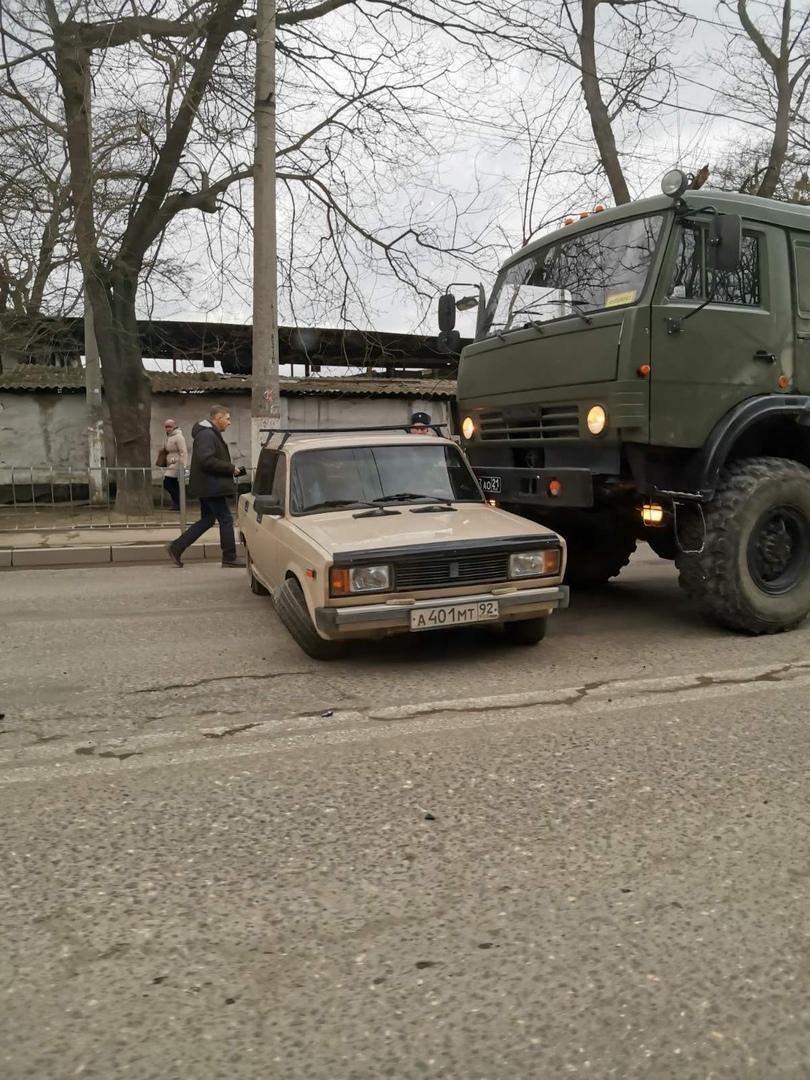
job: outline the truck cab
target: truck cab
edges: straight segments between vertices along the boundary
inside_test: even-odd
[[[677,169],[666,178],[663,195],[577,218],[519,251],[505,263],[479,316],[476,338],[461,354],[458,379],[458,412],[463,446],[485,493],[505,506],[562,532],[569,544],[569,580],[600,584],[620,571],[641,538],[678,565],[682,583],[708,613],[726,625],[751,632],[769,632],[796,624],[810,609],[810,284],[810,209],[749,196],[689,188]],[[753,499],[760,512],[755,520],[739,519],[737,503],[770,486],[773,500]],[[731,490],[736,491],[732,525],[726,520]]]

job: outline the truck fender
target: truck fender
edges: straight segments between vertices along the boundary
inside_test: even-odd
[[[781,417],[808,429],[808,443],[810,447],[810,395],[768,395],[748,399],[731,409],[718,423],[708,437],[701,451],[698,463],[698,487],[704,499],[711,499],[716,491],[720,473],[734,446],[745,432],[764,421]]]

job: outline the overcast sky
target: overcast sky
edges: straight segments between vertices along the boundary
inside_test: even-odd
[[[499,262],[521,243],[522,229],[518,192],[526,161],[526,143],[510,133],[507,115],[519,98],[542,109],[543,96],[532,98],[532,77],[519,62],[492,78],[470,72],[470,93],[481,102],[481,110],[453,132],[444,130],[445,121],[437,122],[436,140],[448,149],[437,164],[436,173],[420,193],[425,206],[442,203],[451,192],[463,202],[475,187],[483,191],[478,212],[469,221],[490,232],[491,248],[474,268],[434,261],[431,267],[439,280],[481,280],[489,290]],[[676,164],[693,171],[706,163],[714,164],[722,150],[745,136],[746,130],[726,117],[721,92],[727,72],[704,59],[709,53],[717,55],[724,39],[720,21],[730,15],[718,15],[712,0],[682,0],[681,8],[693,16],[672,44],[680,81],[675,93],[654,116],[640,119],[641,134],[624,141],[627,151],[623,161],[635,198],[657,192],[662,174]],[[386,331],[435,332],[434,305],[394,287],[390,281],[371,274],[362,280],[375,328]],[[251,322],[250,253],[246,246],[238,255],[239,281],[235,288],[221,278],[223,302],[211,310],[182,303],[172,305],[164,316],[239,322]],[[536,216],[555,228],[565,213],[591,207],[566,203],[565,180],[550,178],[540,186]],[[573,159],[592,160],[594,153],[584,107],[580,105],[561,141],[561,151]],[[459,328],[464,335],[474,332],[474,313],[459,316]],[[202,245],[195,253],[193,240],[189,240],[188,257],[204,266]],[[303,307],[297,322],[319,322]],[[288,305],[282,300],[281,321],[292,321]],[[610,204],[608,188],[597,197]],[[363,325],[364,313],[356,312],[357,325]],[[754,2],[752,11],[768,5]],[[412,188],[401,196],[414,197]],[[200,297],[211,295],[201,288]]]

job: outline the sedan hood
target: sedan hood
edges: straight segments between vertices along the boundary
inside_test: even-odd
[[[429,512],[414,512],[414,506],[396,506],[399,513],[384,516],[354,517],[363,511],[353,510],[324,513],[295,519],[297,528],[328,553],[368,551],[399,546],[408,547],[423,544],[467,542],[479,540],[483,543],[496,539],[509,538],[523,539],[553,535],[552,531],[539,524],[488,505],[459,503],[454,509]]]

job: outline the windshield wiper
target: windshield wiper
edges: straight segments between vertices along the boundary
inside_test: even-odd
[[[392,509],[388,509],[382,506],[375,506],[370,509],[362,511],[353,515],[354,519],[366,518],[376,516],[399,516],[401,512],[398,510]]]
[[[448,501],[444,499],[420,493],[403,492],[379,497],[373,500],[374,504],[400,501],[404,502],[418,499],[422,499],[434,502]]]
[[[319,509],[337,508],[346,507],[371,507],[375,504],[366,501],[350,499],[332,499],[322,501],[306,506],[304,512],[308,512]]]
[[[543,325],[539,321],[533,320],[523,324],[519,329],[524,329],[531,328],[535,329],[538,333],[543,334],[544,330]],[[518,327],[513,328],[518,330]]]
[[[439,502],[411,508],[410,513],[421,513],[452,512],[456,512],[456,507],[447,502]]]
[[[569,302],[576,314],[580,317],[589,325],[593,322],[593,318],[583,310],[584,306],[584,301],[577,301],[572,299]]]

